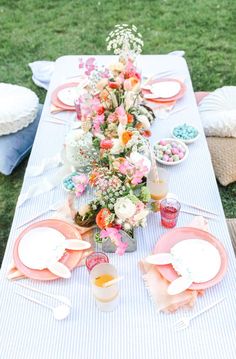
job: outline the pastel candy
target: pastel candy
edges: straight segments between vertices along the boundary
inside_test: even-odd
[[[180,159],[178,155],[174,155],[172,158],[174,162],[179,161],[179,159]]]

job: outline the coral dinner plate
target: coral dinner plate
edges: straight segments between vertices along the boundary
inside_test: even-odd
[[[195,238],[205,240],[215,246],[219,253],[221,258],[221,264],[220,269],[216,276],[212,279],[206,282],[200,283],[193,283],[189,289],[198,290],[206,289],[215,285],[221,281],[226,272],[227,268],[227,255],[222,243],[211,234],[205,231],[196,228],[188,227],[181,227],[172,230],[168,232],[161,236],[156,245],[153,252],[155,254],[159,253],[168,252],[169,253],[171,248],[176,244],[181,241]],[[171,264],[166,265],[158,265],[158,269],[162,276],[171,282],[179,277]]]
[[[70,88],[74,88],[78,86],[79,83],[77,82],[74,82],[70,83],[66,83],[61,85],[54,90],[51,97],[51,100],[54,106],[59,107],[65,110],[71,111],[75,111],[75,106],[70,106],[62,102],[58,97],[58,93],[59,93],[63,90]]]
[[[179,84],[180,86],[180,91],[175,95],[171,97],[167,98],[152,98],[146,99],[149,101],[159,103],[163,103],[176,101],[181,98],[185,94],[186,90],[186,85],[182,82],[176,79],[166,78],[164,79],[159,79],[153,80],[148,82],[147,85],[152,85],[158,83],[165,82],[175,82]],[[144,94],[149,94],[152,92],[145,90],[143,90],[144,96],[146,95]]]
[[[21,261],[18,254],[18,250],[19,244],[24,235],[34,228],[45,227],[52,228],[60,232],[67,239],[71,239],[75,238],[78,239],[82,239],[80,234],[76,228],[72,225],[66,222],[60,220],[54,219],[50,219],[37,222],[29,226],[24,230],[21,233],[17,238],[14,245],[13,254],[14,261],[17,268],[22,273],[29,278],[39,280],[54,280],[60,278],[46,269],[42,270],[38,270],[32,269],[24,265]],[[64,254],[60,261],[62,263],[66,265],[70,270],[74,269],[82,258],[84,251],[75,251],[67,249]]]

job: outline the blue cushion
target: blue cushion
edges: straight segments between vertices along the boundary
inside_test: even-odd
[[[27,127],[15,133],[7,135],[0,136],[0,173],[6,175],[10,175],[12,172],[29,153],[32,147],[37,129],[38,125],[40,119],[43,105],[39,105],[38,113],[34,121]]]

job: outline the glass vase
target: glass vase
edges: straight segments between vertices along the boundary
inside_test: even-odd
[[[130,235],[126,232],[122,230],[118,231],[120,232],[122,236],[121,241],[122,239],[122,242],[128,243],[128,245],[126,249],[126,252],[133,252],[137,250],[137,242],[135,234],[135,233],[134,229],[133,232],[132,236]],[[116,246],[111,240],[110,238],[106,238],[108,239],[104,239],[102,243],[102,251],[106,252],[107,253],[112,253],[116,252],[117,247]]]

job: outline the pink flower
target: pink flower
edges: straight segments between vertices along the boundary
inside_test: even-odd
[[[122,255],[124,254],[128,245],[128,243],[122,242],[120,239],[117,244],[116,243],[117,247],[116,251],[115,253],[121,256]]]
[[[123,174],[127,175],[131,170],[132,172],[133,166],[126,160],[125,160],[121,162],[119,166],[119,171]]]
[[[94,134],[99,133],[100,131],[100,127],[102,123],[103,125],[104,121],[104,117],[105,119],[104,113],[100,115],[97,115],[93,120],[93,130]]]
[[[96,68],[94,64],[95,60],[95,58],[91,57],[86,61],[85,66],[86,69],[85,74],[88,76],[90,76],[91,72],[95,70],[95,68]]]
[[[118,230],[118,229],[111,227],[107,227],[107,228],[102,230],[100,234],[100,237],[103,238],[110,238],[115,244],[121,239],[121,235]]]
[[[82,58],[79,58],[79,68],[83,68],[84,67],[84,63]]]
[[[114,122],[118,121],[117,120],[117,114],[115,113],[110,113],[108,116],[107,121],[111,123]]]
[[[119,255],[123,255],[128,245],[127,243],[122,242],[121,237],[122,239],[122,237],[117,228],[111,227],[107,227],[109,228],[103,229],[100,233],[100,237],[103,238],[110,238],[113,243],[117,246],[116,253]]]
[[[120,106],[116,108],[115,112],[117,115],[119,121],[122,125],[126,125],[128,120],[127,117],[127,115],[125,110],[123,106],[124,105],[120,105]]]
[[[81,175],[74,176],[73,175],[72,180],[74,184],[80,184],[87,185],[89,181],[87,176],[85,174],[81,174]]]
[[[85,190],[85,186],[82,184],[76,184],[75,189],[75,193],[77,197],[79,197],[83,194]]]

